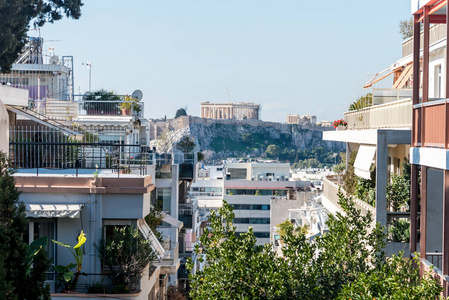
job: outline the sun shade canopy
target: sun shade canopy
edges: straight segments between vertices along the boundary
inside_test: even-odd
[[[356,175],[362,178],[366,179],[370,179],[371,177],[370,171],[371,165],[374,159],[374,156],[376,152],[376,147],[374,146],[361,145],[359,148],[356,159],[354,165],[354,171]]]
[[[82,208],[82,204],[73,204],[69,205],[57,204],[26,204],[26,216],[32,218],[79,218],[80,212]]]

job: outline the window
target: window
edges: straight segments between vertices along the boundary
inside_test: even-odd
[[[228,171],[230,174],[230,178],[233,179],[246,179],[247,177],[247,170],[245,169],[243,169],[229,168]]]
[[[238,224],[270,224],[270,218],[235,218],[233,222],[233,223]]]
[[[166,212],[170,212],[171,210],[171,188],[157,188],[156,195],[156,200],[162,200],[163,204],[162,211]]]
[[[250,204],[231,204],[232,207],[236,210],[270,210],[270,205],[266,205]]]
[[[27,243],[31,243],[33,241],[43,237],[48,237],[48,241],[47,245],[45,249],[47,253],[49,260],[54,268],[56,262],[55,259],[55,254],[56,244],[52,242],[52,239],[55,239],[56,227],[56,219],[29,219],[30,221],[28,227],[28,231],[27,231],[24,239]]]

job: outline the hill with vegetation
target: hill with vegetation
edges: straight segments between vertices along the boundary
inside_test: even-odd
[[[335,130],[331,128],[325,128],[310,124],[305,125],[268,122],[257,120],[216,120],[206,119],[189,116],[185,116],[174,120],[168,120],[161,127],[172,129],[162,133],[154,143],[159,146],[162,140],[168,139],[175,143],[184,136],[188,135],[194,138],[198,150],[203,152],[207,161],[219,160],[231,157],[238,158],[263,158],[276,159],[293,164],[297,167],[320,167],[334,164],[335,160],[334,154],[345,150],[345,146],[342,142],[323,141],[322,136],[324,131]]]

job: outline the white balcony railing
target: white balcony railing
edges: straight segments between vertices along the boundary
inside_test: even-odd
[[[357,111],[345,112],[345,119],[348,124],[348,129],[366,129],[389,128],[411,128],[412,122],[412,99],[405,99],[403,100],[395,101],[362,109]]]

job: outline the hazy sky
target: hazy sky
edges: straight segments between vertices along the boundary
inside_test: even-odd
[[[332,120],[340,118],[350,103],[362,93],[362,87],[369,75],[384,69],[401,57],[401,40],[398,22],[410,16],[410,0],[347,1],[253,0],[171,0],[150,1],[146,0],[116,1],[106,0],[85,0],[80,20],[63,20],[44,26],[41,31],[45,48],[54,46],[56,55],[74,55],[76,93],[88,90],[88,71],[81,63],[92,60],[92,90],[103,88],[122,94],[130,94],[136,89],[143,90],[146,116],[152,118],[173,117],[178,108],[187,106],[189,114],[199,115],[201,101],[229,102],[228,89],[233,101],[261,103],[263,120],[284,122],[286,113],[313,114],[320,120]]]

